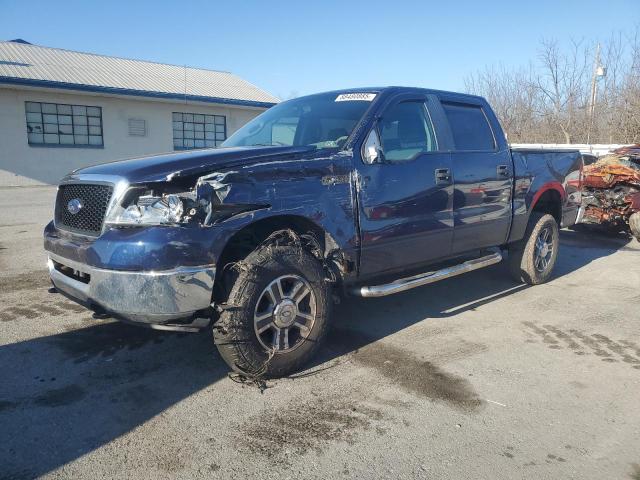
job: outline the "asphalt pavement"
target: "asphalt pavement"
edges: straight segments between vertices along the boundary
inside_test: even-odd
[[[336,307],[332,332],[326,345],[308,369],[291,377],[269,382],[266,391],[232,381],[208,334],[183,334],[153,331],[106,320],[95,320],[88,311],[57,294],[50,294],[40,233],[52,214],[55,188],[41,186],[0,188],[0,479],[45,478],[266,478],[541,479],[640,479],[640,243],[628,237],[563,229],[556,273],[550,283],[530,288],[512,281],[502,264],[394,296],[377,299],[348,299]]]

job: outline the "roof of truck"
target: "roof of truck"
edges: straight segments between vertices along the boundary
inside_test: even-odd
[[[390,86],[366,87],[359,87],[336,90],[336,92],[369,92],[396,91],[419,92],[460,96],[478,98],[484,98],[479,96],[467,93],[448,91],[423,87],[388,85]]]

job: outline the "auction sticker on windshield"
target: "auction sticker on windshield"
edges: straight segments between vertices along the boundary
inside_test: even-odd
[[[376,93],[344,93],[346,94],[341,94],[336,97],[335,102],[348,101],[372,101],[376,97]]]

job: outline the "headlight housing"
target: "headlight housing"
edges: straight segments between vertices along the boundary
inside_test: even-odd
[[[136,201],[132,203],[125,208],[121,207],[116,209],[110,217],[106,221],[107,224],[118,226],[133,226],[142,225],[146,226],[155,225],[169,225],[181,223],[184,213],[184,206],[183,201],[178,195],[172,194],[167,194],[160,197],[147,195],[138,197]]]

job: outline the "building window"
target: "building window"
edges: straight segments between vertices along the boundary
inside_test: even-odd
[[[52,145],[91,147],[103,147],[102,107],[34,102],[25,102],[28,139],[29,145],[35,145],[54,146]]]
[[[226,116],[173,112],[173,138],[174,150],[216,147],[220,145],[226,138]]]

